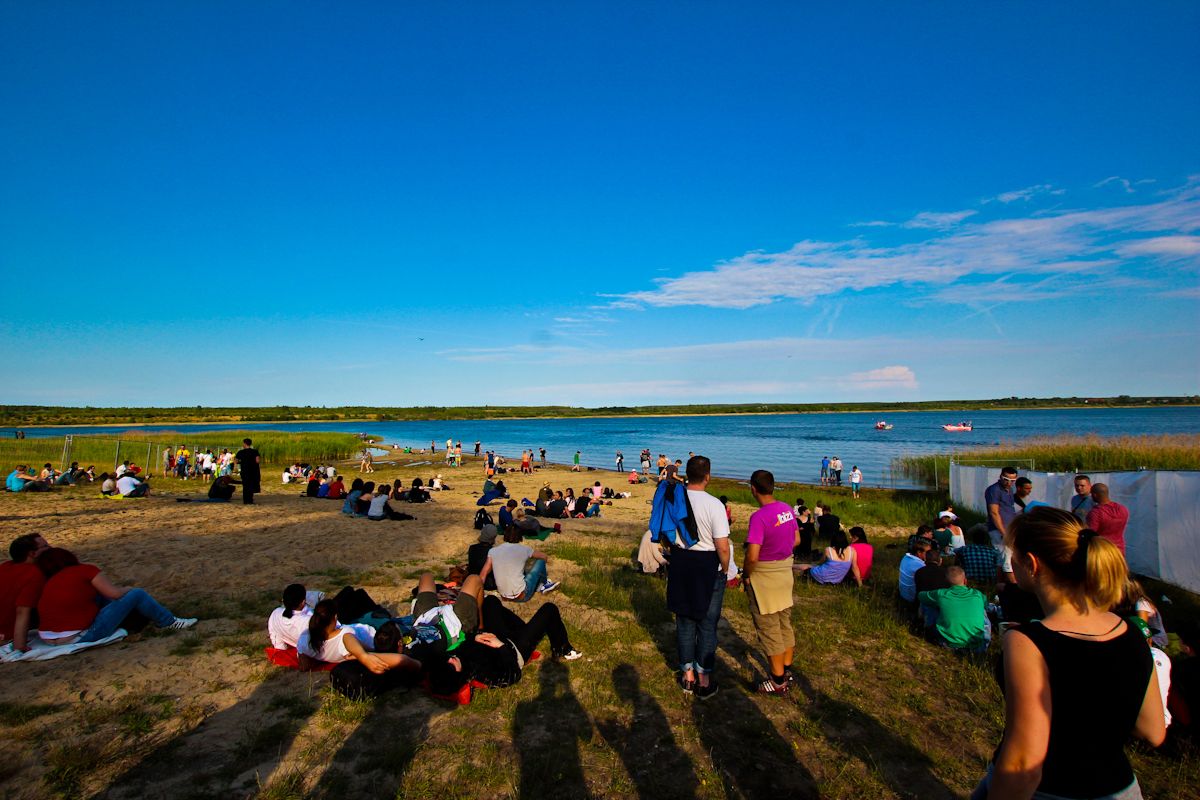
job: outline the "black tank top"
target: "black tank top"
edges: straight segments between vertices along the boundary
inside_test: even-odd
[[[1143,635],[1127,623],[1123,634],[1106,641],[1087,641],[1056,632],[1035,621],[1017,629],[1035,644],[1048,665],[1051,700],[1051,721],[1048,750],[1038,791],[1070,798],[1088,798],[1117,793],[1132,783],[1135,776],[1123,750],[1137,720],[1153,670],[1152,656]]]

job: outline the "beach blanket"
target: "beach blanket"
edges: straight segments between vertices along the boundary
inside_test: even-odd
[[[300,669],[297,650],[291,647],[280,649],[271,646],[267,646],[264,651],[269,661],[278,666],[294,669]],[[337,665],[333,663],[319,662],[321,665],[312,671],[331,671]]]
[[[63,645],[51,645],[40,640],[32,630],[29,637],[30,650],[26,652],[21,652],[14,649],[12,643],[5,644],[0,649],[0,662],[6,663],[21,661],[44,661],[76,653],[80,651],[117,642],[126,637],[128,633],[123,629],[119,629],[107,637],[97,641],[86,643],[75,643]]]

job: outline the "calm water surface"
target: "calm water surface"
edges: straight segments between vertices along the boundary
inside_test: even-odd
[[[911,480],[890,473],[891,460],[900,455],[939,453],[1045,435],[1074,434],[1122,435],[1200,433],[1200,407],[896,413],[882,416],[896,427],[888,432],[872,428],[879,414],[855,413],[565,419],[362,422],[165,425],[138,429],[149,432],[173,430],[200,432],[226,430],[266,430],[367,432],[383,436],[384,442],[426,448],[433,439],[442,450],[448,437],[463,441],[464,452],[471,453],[475,439],[509,458],[524,449],[546,447],[548,460],[567,464],[578,448],[584,465],[613,468],[615,451],[624,451],[626,468],[633,466],[642,447],[685,460],[690,450],[710,457],[717,475],[744,478],[757,468],[770,469],[779,480],[815,482],[822,456],[841,456],[847,474],[853,465],[861,467],[866,485],[912,488]],[[27,436],[60,436],[66,434],[111,434],[120,428],[84,426],[27,430]],[[975,429],[968,433],[948,433],[940,425],[972,419]],[[12,428],[0,430],[0,436],[11,435]]]

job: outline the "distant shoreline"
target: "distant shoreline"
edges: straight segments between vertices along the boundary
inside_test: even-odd
[[[985,408],[963,408],[951,405],[925,408],[914,408],[822,410],[740,411],[725,411],[678,413],[645,413],[472,417],[403,419],[275,420],[229,420],[223,419],[112,423],[82,422],[54,424],[5,425],[4,428],[37,430],[80,427],[117,428],[133,429],[146,427],[220,425],[256,425],[357,424],[368,425],[380,423],[521,421],[540,420],[667,418],[731,416],[735,417],[852,414],[875,416],[924,412],[931,413],[943,412],[968,415],[996,411],[1052,410],[1059,411],[1082,411],[1128,409],[1165,409],[1187,407],[1200,407],[1200,402],[1181,403],[1104,405],[1067,405],[1061,404],[996,406]]]

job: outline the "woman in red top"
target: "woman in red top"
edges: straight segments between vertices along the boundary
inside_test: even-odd
[[[108,637],[121,627],[128,616],[136,611],[159,626],[180,629],[189,628],[198,621],[194,618],[179,618],[161,605],[142,589],[117,587],[106,578],[97,566],[79,563],[73,553],[61,548],[51,548],[38,555],[37,564],[47,578],[38,605],[41,639],[52,645],[94,642]]]

